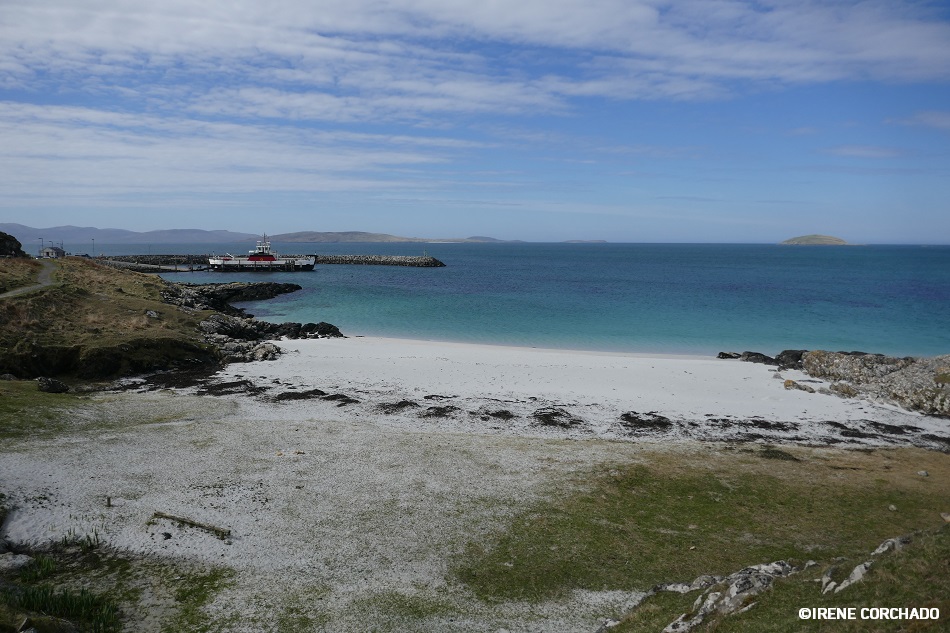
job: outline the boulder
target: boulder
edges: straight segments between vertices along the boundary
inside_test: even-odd
[[[739,353],[731,352],[719,352],[717,356],[718,359],[739,359],[741,355]]]
[[[739,361],[758,363],[770,365],[779,365],[778,361],[774,358],[757,352],[746,351],[739,355]]]
[[[324,322],[318,323],[308,323],[302,326],[299,331],[300,338],[306,337],[309,338],[339,338],[344,337],[337,326]]]
[[[791,379],[784,380],[784,388],[787,390],[799,390],[804,391],[808,393],[815,393],[815,390],[810,386],[801,384]]]
[[[69,386],[58,380],[42,376],[36,379],[39,391],[50,393],[64,393],[69,391]]]
[[[784,350],[778,354],[775,358],[781,369],[802,369],[802,359],[804,355],[809,350]]]

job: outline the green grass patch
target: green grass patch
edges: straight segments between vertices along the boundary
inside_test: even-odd
[[[119,613],[117,605],[106,597],[84,589],[73,591],[66,589],[55,589],[48,585],[24,585],[3,588],[0,594],[10,607],[27,612],[38,613],[64,618],[81,623],[82,630],[94,633],[107,633],[119,629]]]
[[[40,554],[35,557],[32,562],[20,571],[20,580],[25,583],[33,583],[45,580],[57,572],[57,564],[55,559],[49,556]]]
[[[492,540],[471,543],[452,573],[485,601],[525,600],[536,601],[560,597],[572,589],[609,590],[643,590],[662,582],[689,581],[702,574],[726,575],[746,566],[783,559],[797,561],[867,554],[884,540],[934,523],[950,489],[950,477],[925,481],[911,474],[927,462],[933,472],[947,473],[949,456],[918,451],[872,451],[868,453],[811,452],[797,449],[795,459],[719,454],[651,456],[645,464],[623,464],[582,476],[568,493],[556,494],[515,516],[507,527]]]
[[[71,393],[57,394],[40,392],[35,381],[0,381],[0,439],[13,439],[25,437],[45,432],[58,432],[68,428],[69,411],[83,406],[87,398],[82,395]]]
[[[169,633],[181,631],[187,631],[198,633],[212,630],[212,620],[205,610],[217,593],[231,584],[234,576],[233,570],[220,568],[203,573],[191,574],[177,578],[173,581],[176,587],[174,598],[178,608],[178,614],[174,621],[161,629]]]
[[[419,594],[408,594],[395,591],[389,591],[375,596],[372,602],[386,616],[405,620],[416,621],[446,614],[454,611],[456,607],[446,602],[432,597]]]

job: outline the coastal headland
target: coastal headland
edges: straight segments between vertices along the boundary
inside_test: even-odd
[[[947,421],[950,358],[896,359],[871,354],[791,350],[776,354],[724,353],[722,358],[567,351],[350,336],[329,324],[271,324],[253,319],[231,303],[294,291],[293,284],[178,284],[69,257],[56,263],[49,286],[33,286],[41,270],[33,260],[8,260],[0,282],[33,291],[0,301],[3,364],[0,398],[0,626],[68,621],[103,630],[312,631],[633,631],[718,626],[783,631],[798,625],[798,607],[940,607],[950,604],[950,590],[942,580],[950,548],[950,428]],[[100,615],[68,612],[63,592],[81,590]],[[62,382],[66,392],[39,392],[36,375]],[[72,363],[49,364],[51,349],[67,350]],[[841,629],[862,630],[860,620]]]

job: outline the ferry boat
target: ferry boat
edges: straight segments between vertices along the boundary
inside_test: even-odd
[[[208,262],[211,270],[220,271],[313,271],[315,264],[315,256],[295,257],[282,257],[272,251],[270,242],[265,234],[262,240],[257,241],[255,249],[250,251],[247,256],[235,256],[228,254],[221,256],[210,255]]]

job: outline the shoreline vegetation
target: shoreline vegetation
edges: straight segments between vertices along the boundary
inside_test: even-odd
[[[0,631],[15,630],[28,617],[39,631],[258,631],[459,630],[660,631],[677,620],[705,631],[784,631],[798,626],[798,607],[885,606],[940,608],[941,620],[910,622],[920,630],[941,630],[950,614],[950,590],[944,581],[950,550],[950,428],[950,358],[896,359],[870,354],[789,350],[777,355],[726,353],[720,359],[528,349],[343,336],[332,324],[263,324],[230,304],[295,291],[293,284],[176,284],[142,274],[106,268],[82,257],[59,260],[50,285],[0,302],[0,394]],[[35,261],[7,259],[0,280],[8,289],[29,286],[40,272]],[[745,586],[732,605],[711,601],[712,592],[729,592],[730,583]],[[902,630],[909,622],[873,622],[879,631]],[[68,388],[39,391],[38,375]],[[848,576],[867,563],[863,580],[847,585]],[[842,630],[868,630],[861,621],[842,623]]]

